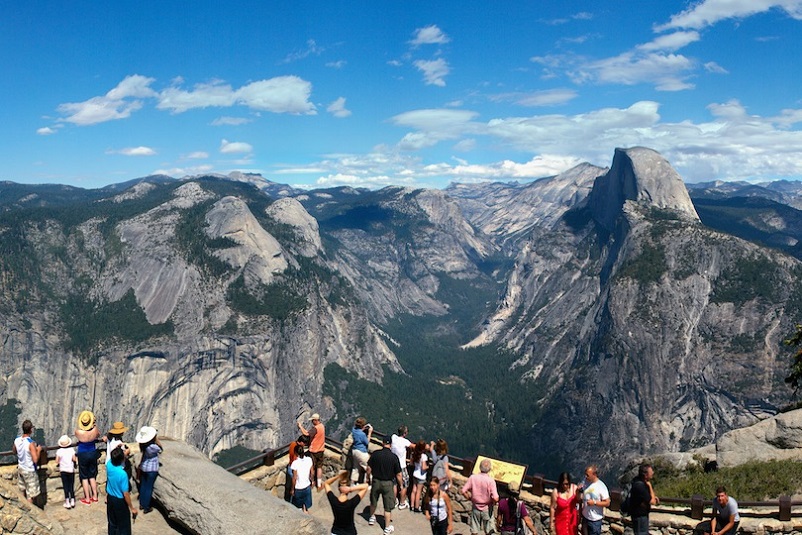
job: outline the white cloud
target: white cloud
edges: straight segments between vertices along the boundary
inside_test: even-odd
[[[283,63],[288,63],[300,60],[310,56],[311,55],[319,56],[325,49],[317,45],[313,38],[306,41],[306,48],[288,54],[283,61]]]
[[[225,154],[248,153],[252,152],[253,148],[249,143],[243,142],[230,142],[226,139],[222,139],[220,147],[220,152]]]
[[[108,154],[118,154],[128,156],[152,156],[158,154],[155,150],[149,147],[145,146],[140,146],[136,147],[129,147],[121,149],[113,150],[109,150],[105,152]]]
[[[58,106],[58,111],[66,116],[62,120],[81,126],[96,124],[108,121],[127,118],[135,111],[142,107],[142,102],[136,99],[156,96],[156,93],[149,87],[155,79],[137,75],[131,75],[122,80],[117,86],[102,96],[94,97],[82,102],[74,103],[63,103]]]
[[[635,48],[647,52],[654,51],[676,51],[692,43],[700,40],[700,36],[698,32],[694,31],[678,31],[673,33],[660,36],[648,43],[639,45]]]
[[[154,170],[151,174],[160,174],[175,177],[181,177],[191,175],[197,175],[211,172],[214,168],[210,165],[199,165],[199,166],[167,168]]]
[[[219,81],[195,85],[193,89],[188,91],[176,86],[166,89],[160,93],[157,108],[169,110],[173,113],[179,113],[196,108],[219,107],[230,107],[236,104],[246,106],[252,109],[280,113],[303,114],[315,114],[315,106],[309,100],[312,87],[311,83],[296,76],[282,76],[250,83],[235,91],[230,85]]]
[[[349,116],[353,113],[351,111],[345,108],[345,104],[346,100],[344,97],[340,97],[334,101],[327,107],[327,111],[333,115],[338,118],[344,118]]]
[[[507,93],[491,96],[490,99],[494,101],[510,101],[522,106],[532,107],[547,106],[553,106],[567,103],[577,97],[578,93],[574,90],[570,89],[552,89],[550,90],[545,90],[528,93]]]
[[[50,135],[57,133],[57,130],[53,128],[49,127],[43,127],[36,130],[36,133],[43,136]]]
[[[658,91],[675,91],[691,89],[695,86],[687,81],[696,66],[694,61],[680,54],[666,54],[653,52],[644,54],[634,51],[628,51],[617,56],[591,62],[576,66],[575,70],[569,71],[569,75],[575,83],[620,84],[626,85],[653,84]]]
[[[435,60],[417,60],[414,62],[414,66],[423,73],[425,82],[428,85],[435,85],[443,88],[446,84],[444,78],[446,76],[451,72],[447,62],[444,58],[439,58]]]
[[[728,74],[729,72],[723,67],[712,61],[704,64],[705,70],[711,73],[720,74]]]
[[[386,63],[391,66],[398,67],[402,66],[403,64],[401,61],[397,60],[388,60]]]
[[[477,129],[480,125],[472,121],[479,115],[471,110],[439,109],[431,109],[415,110],[394,116],[390,120],[394,125],[412,128],[417,131],[405,134],[397,146],[401,151],[414,151],[433,146],[444,140],[456,139]]]
[[[207,152],[203,151],[195,151],[197,152],[192,152],[186,155],[185,158],[188,159],[206,159],[210,156]]]
[[[666,30],[683,28],[700,29],[713,25],[723,20],[732,19],[741,19],[776,8],[781,9],[794,19],[802,19],[802,0],[704,0],[695,4],[688,9],[672,16],[669,22],[655,27],[655,31],[661,32]]]
[[[252,122],[252,119],[240,117],[221,116],[221,117],[214,119],[210,124],[213,126],[236,126]]]
[[[415,47],[428,44],[445,44],[450,42],[450,38],[445,34],[435,25],[430,25],[425,27],[416,29],[413,38],[410,42],[411,46]]]
[[[338,69],[338,70],[344,67],[347,63],[347,61],[343,60],[339,60],[337,61],[331,62],[327,62],[324,66],[331,68]]]

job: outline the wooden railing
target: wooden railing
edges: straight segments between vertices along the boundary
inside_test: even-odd
[[[802,506],[802,501],[794,501],[788,496],[780,496],[776,501],[739,501],[739,508],[762,508],[771,510],[759,513],[752,513],[740,510],[741,516],[775,516],[781,521],[790,521],[793,516],[800,517],[802,513],[791,509]],[[682,510],[671,509],[671,513],[690,517],[691,519],[700,520],[704,518],[704,511],[712,506],[712,500],[706,499],[701,495],[695,495],[690,498],[659,497],[661,505],[686,507]],[[289,443],[274,449],[268,449],[257,455],[225,469],[238,476],[259,466],[273,466],[278,459],[288,455]],[[531,494],[538,496],[548,495],[558,482],[546,478],[540,474],[525,474],[524,485]],[[463,476],[468,477],[472,473],[476,458],[464,458],[449,454],[450,466]],[[622,491],[617,489],[610,492],[611,498],[610,510],[619,512],[622,499]],[[343,443],[327,436],[325,444],[327,450],[338,454],[342,452]],[[0,465],[16,464],[16,456],[13,451],[2,451],[0,455]],[[380,446],[386,434],[374,430],[371,437],[371,443]],[[60,446],[48,446],[44,448],[51,460],[51,454]],[[103,441],[99,440],[95,442],[102,445]]]

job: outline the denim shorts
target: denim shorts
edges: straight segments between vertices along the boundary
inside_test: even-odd
[[[291,501],[293,505],[300,509],[305,507],[308,511],[312,506],[312,496],[311,485],[307,487],[302,489],[295,489],[294,494]]]

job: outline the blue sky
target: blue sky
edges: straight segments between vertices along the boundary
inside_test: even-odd
[[[663,153],[687,181],[800,179],[802,175],[802,0],[598,1],[285,2],[51,2],[4,2],[0,8],[0,179],[26,183],[61,183],[91,188],[160,172],[177,177],[202,173],[257,172],[271,180],[306,187],[400,185],[442,187],[453,181],[529,179],[558,173],[583,161],[609,166],[615,147],[648,146]]]

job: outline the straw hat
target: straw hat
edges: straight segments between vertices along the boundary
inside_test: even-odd
[[[78,418],[78,429],[86,431],[91,430],[95,425],[95,416],[90,410],[86,410],[81,412]]]
[[[69,447],[72,443],[70,438],[66,435],[62,435],[58,440],[57,442],[58,446],[62,447],[63,448]]]
[[[320,420],[320,416],[318,413],[314,413],[309,419],[310,420]]]
[[[148,426],[143,426],[137,434],[135,439],[137,443],[147,443],[154,439],[157,435],[157,431],[155,428]]]
[[[121,435],[129,430],[129,427],[124,426],[123,422],[118,421],[114,423],[112,427],[108,433],[115,435]]]

